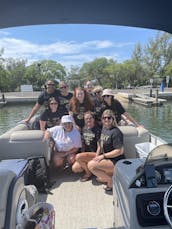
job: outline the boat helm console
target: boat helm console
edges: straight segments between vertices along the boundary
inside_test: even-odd
[[[148,154],[148,156],[144,162],[137,168],[136,169],[136,174],[132,182],[131,180],[130,188],[138,187],[144,187],[151,188],[156,187],[161,184],[172,184],[172,145],[168,144],[166,144],[157,147]]]
[[[172,157],[172,144],[165,144],[159,146],[152,150],[146,159],[139,159],[141,158],[123,160],[119,161],[116,165],[116,169],[113,178],[114,188],[113,192],[114,200],[114,224],[116,228],[134,229],[147,228],[169,228],[169,224],[172,229]]]

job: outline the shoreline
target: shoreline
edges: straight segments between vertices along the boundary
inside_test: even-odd
[[[1,102],[2,100],[2,95],[4,95],[5,99],[6,102],[7,100],[7,104],[6,105],[14,104],[27,103],[31,103],[36,102],[38,97],[42,91],[35,91],[31,92],[7,92],[1,93]],[[140,89],[136,88],[138,89],[113,89],[115,95],[119,93],[125,93],[130,95],[131,94],[137,93],[142,94],[150,94],[152,89],[152,94],[155,94],[158,89],[159,96],[168,96],[170,100],[171,98],[172,100],[172,88],[165,88],[164,92],[161,92],[159,89],[155,88],[144,88],[142,89],[138,88]]]

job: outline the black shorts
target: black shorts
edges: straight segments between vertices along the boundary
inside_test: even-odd
[[[125,157],[123,153],[122,155],[116,156],[118,157],[110,158],[109,158],[113,163],[115,165],[117,161],[122,160],[120,159],[125,159]]]

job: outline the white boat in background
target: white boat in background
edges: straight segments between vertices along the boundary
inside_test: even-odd
[[[116,224],[116,216],[114,213],[116,208],[122,205],[119,204],[114,206],[115,201],[124,203],[120,198],[126,199],[125,204],[125,209],[120,209],[121,213],[123,210],[129,212],[134,209],[135,203],[131,203],[131,200],[135,201],[131,196],[130,187],[123,186],[123,182],[120,182],[123,178],[129,186],[129,182],[128,177],[136,173],[136,166],[133,168],[129,165],[131,161],[134,166],[136,160],[139,166],[146,160],[139,158],[139,153],[135,146],[135,145],[139,146],[151,144],[155,146],[163,145],[167,143],[160,138],[152,134],[147,130],[141,127],[125,126],[121,126],[120,128],[124,135],[124,147],[126,159],[117,163],[116,172],[114,176],[114,193],[106,194],[103,188],[103,185],[97,182],[95,178],[87,182],[83,183],[79,181],[79,174],[73,174],[69,169],[51,174],[55,182],[49,193],[45,194],[39,194],[39,201],[43,201],[51,204],[54,206],[56,214],[55,219],[57,229],[60,228],[70,229],[93,228],[99,229],[106,228],[122,228],[121,226],[114,227]],[[28,125],[22,123],[0,136],[0,146],[1,144],[0,155],[1,165],[5,161],[21,160],[24,160],[27,165],[32,157],[34,161],[41,157],[44,160],[43,167],[49,166],[50,156],[51,158],[49,144],[43,140],[43,132],[39,130],[31,130]],[[137,229],[140,227],[135,227],[135,228],[128,226],[128,222],[131,223],[130,214],[127,219],[123,214],[123,212],[121,216],[121,222],[129,220],[124,228]],[[13,206],[11,208],[16,211],[16,206],[19,206],[20,196],[18,193],[15,199],[13,197]],[[16,217],[14,212],[11,219],[11,224],[8,229],[14,229],[16,225]],[[152,193],[155,190],[144,186],[144,191]],[[25,186],[29,185],[25,175],[20,176],[25,177],[22,181]],[[8,208],[4,208],[1,212],[1,215],[5,214]],[[120,169],[121,164],[127,167],[127,169],[124,168]],[[163,188],[164,191],[170,185],[167,184]],[[3,183],[5,188],[7,180],[1,182]],[[142,191],[140,187],[136,187],[139,191],[140,193]],[[10,168],[6,168],[8,172],[12,172]],[[137,221],[137,215],[135,211],[135,221]],[[116,187],[120,188],[119,189],[116,195]],[[163,226],[154,228],[167,228]],[[155,188],[161,190],[159,186]],[[119,177],[118,170],[121,172]],[[128,196],[132,198],[127,200]],[[126,220],[122,220],[123,216]],[[26,174],[23,171],[21,174]],[[122,190],[126,188],[125,192]],[[27,169],[21,169],[25,171]]]

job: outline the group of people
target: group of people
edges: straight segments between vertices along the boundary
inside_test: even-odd
[[[69,89],[67,83],[63,81],[59,83],[59,90],[55,89],[55,85],[52,80],[48,80],[46,84],[46,89],[39,97],[37,102],[25,122],[29,122],[43,104],[47,107],[41,114],[39,118],[40,129],[45,131],[44,138],[48,139],[52,138],[54,142],[52,162],[55,167],[62,167],[66,162],[70,165],[74,173],[84,173],[79,180],[83,182],[90,180],[93,174],[95,175],[98,182],[106,183],[105,190],[108,191],[112,191],[112,179],[115,163],[119,160],[124,158],[123,141],[123,135],[117,126],[129,122],[136,126],[140,126],[125,110],[119,101],[114,98],[114,95],[111,89],[104,89],[100,86],[93,87],[92,82],[88,81],[84,87],[76,87],[73,93],[69,92]]]

